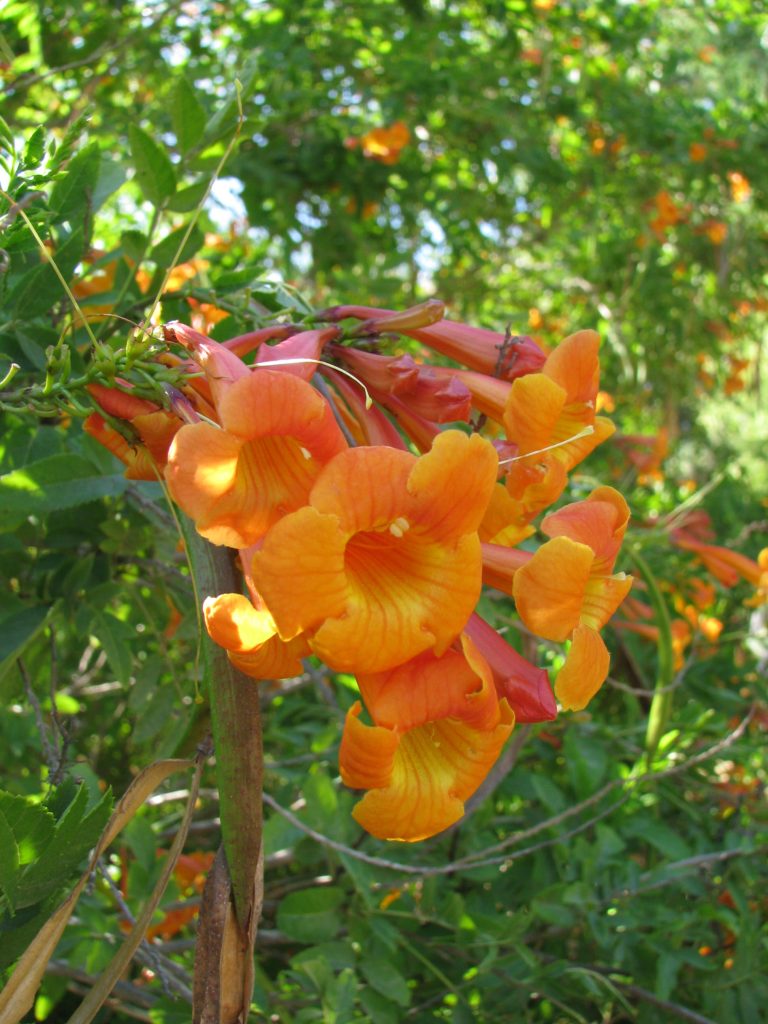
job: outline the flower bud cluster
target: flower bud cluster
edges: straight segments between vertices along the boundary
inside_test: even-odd
[[[566,339],[548,356],[529,338],[510,337],[446,320],[442,304],[434,300],[401,312],[345,305],[317,314],[311,330],[279,324],[220,344],[182,324],[167,325],[164,364],[189,373],[167,409],[133,396],[128,387],[90,389],[99,407],[86,427],[127,464],[127,475],[141,478],[163,473],[172,497],[209,542],[239,550],[244,592],[208,598],[203,608],[208,631],[237,667],[256,680],[297,676],[307,655],[356,678],[361,697],[347,714],[340,752],[341,776],[350,787],[367,791],[353,812],[359,823],[377,837],[413,841],[438,833],[462,817],[465,802],[491,769],[515,723],[553,720],[558,709],[545,671],[526,660],[476,613],[484,584],[512,595],[524,626],[538,636],[571,645],[554,690],[563,708],[584,708],[607,676],[609,656],[599,632],[629,590],[632,580],[612,571],[629,516],[623,497],[607,486],[544,517],[540,529],[549,539],[533,552],[518,547],[535,533],[534,520],[561,497],[571,470],[613,431],[612,423],[594,414],[599,378],[597,334],[584,330]],[[462,365],[453,368],[381,351],[390,336],[404,335]],[[103,414],[123,420],[125,433],[107,425]]]

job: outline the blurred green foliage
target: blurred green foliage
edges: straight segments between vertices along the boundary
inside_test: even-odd
[[[703,612],[691,596],[706,570],[668,540],[681,506],[710,518],[714,541],[754,557],[766,545],[765,390],[768,15],[763,4],[734,0],[590,3],[586,0],[397,0],[145,4],[11,0],[0,13],[0,71],[4,93],[0,145],[0,378],[15,362],[18,376],[4,385],[0,491],[0,749],[6,752],[0,800],[0,969],[5,969],[81,869],[115,794],[153,759],[187,752],[205,732],[195,599],[177,528],[158,485],[126,481],[117,463],[80,431],[84,388],[103,344],[114,351],[163,286],[162,318],[212,323],[212,307],[230,314],[212,327],[219,338],[340,301],[398,307],[437,294],[455,318],[532,335],[548,346],[579,326],[601,330],[605,389],[613,395],[622,438],[588,461],[574,493],[611,481],[629,497],[636,527],[631,538],[672,616],[691,632],[674,671],[669,712],[652,763],[644,758],[647,723],[660,663],[656,645],[640,634],[615,630],[612,678],[588,711],[527,732],[492,789],[452,834],[417,846],[388,847],[362,835],[348,813],[355,799],[337,779],[336,747],[355,684],[312,668],[297,682],[264,687],[267,774],[266,903],[258,949],[254,1021],[650,1022],[679,1019],[752,1023],[767,1019],[765,861],[766,619],[747,584],[716,590]],[[151,892],[180,816],[179,797],[168,791],[136,816],[78,907],[36,1004],[36,1020],[64,1021],[108,960],[127,915]],[[194,925],[158,916],[158,935],[100,1020],[187,1021]],[[187,849],[209,853],[219,844],[213,771],[209,772]],[[663,425],[673,445],[669,459],[639,465],[637,435],[654,436]],[[200,889],[178,876],[162,914],[194,905]],[[91,319],[70,323],[71,301],[34,233]],[[485,612],[499,626],[509,622],[510,603],[489,595]],[[35,418],[16,397],[35,381]],[[543,647],[538,662],[555,666],[560,652]],[[701,618],[723,623],[716,642]],[[221,181],[205,196],[230,146]]]

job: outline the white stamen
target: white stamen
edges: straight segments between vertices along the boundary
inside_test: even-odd
[[[519,461],[566,445],[581,438],[589,436],[594,433],[594,427],[590,425],[571,437],[541,449],[499,461],[499,465],[502,465]]]
[[[305,460],[309,460],[313,457],[310,451],[302,446],[300,446],[300,451],[302,455]]]
[[[410,527],[410,523],[406,518],[401,516],[394,520],[389,526],[389,531],[394,537],[399,538],[403,537],[405,533]]]

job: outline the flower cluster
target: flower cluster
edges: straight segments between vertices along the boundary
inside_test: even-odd
[[[535,533],[534,520],[561,497],[570,473],[614,428],[595,412],[599,381],[598,336],[589,330],[570,335],[548,356],[528,337],[509,337],[446,320],[442,304],[434,300],[402,312],[344,305],[316,314],[313,329],[283,325],[218,343],[180,323],[166,327],[167,361],[189,369],[188,386],[164,410],[132,395],[128,387],[93,391],[100,408],[86,426],[140,477],[150,465],[165,475],[170,494],[207,541],[239,550],[244,590],[207,599],[203,610],[209,634],[242,672],[258,680],[297,676],[307,655],[356,677],[361,697],[348,712],[340,750],[341,777],[351,787],[367,791],[352,813],[377,838],[416,840],[438,833],[462,817],[465,803],[492,767],[516,722],[548,721],[558,713],[546,672],[527,661],[475,611],[484,584],[513,596],[523,625],[538,637],[571,644],[554,689],[563,708],[583,709],[607,676],[609,656],[599,632],[628,592],[632,579],[612,571],[629,517],[623,497],[608,486],[546,515],[539,527],[549,539],[534,551],[519,547]],[[452,368],[381,350],[398,333],[462,365]]]

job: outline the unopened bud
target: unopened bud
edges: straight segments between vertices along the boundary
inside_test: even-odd
[[[399,312],[386,316],[374,318],[364,321],[352,332],[354,336],[361,336],[369,334],[378,334],[384,331],[394,331],[398,332],[430,326],[442,319],[445,313],[445,307],[442,301],[435,299],[429,299],[424,302]]]

